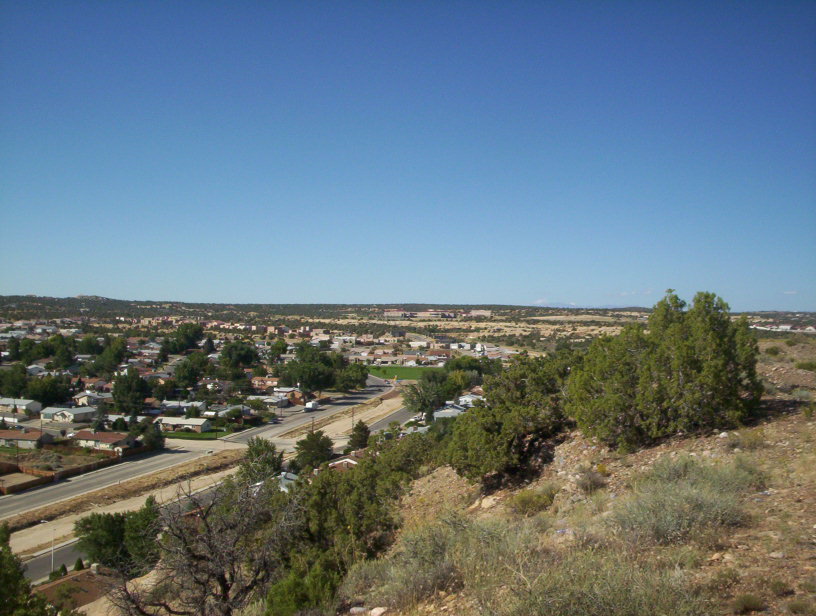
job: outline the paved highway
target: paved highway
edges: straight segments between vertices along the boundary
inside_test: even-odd
[[[386,417],[372,424],[368,427],[372,433],[381,431],[387,429],[390,423],[396,421],[401,425],[407,422],[413,417],[414,413],[408,409],[403,407]]]
[[[184,449],[169,449],[159,453],[140,454],[129,458],[116,465],[22,492],[0,497],[0,519],[55,502],[76,496],[144,474],[155,472],[177,464],[189,461],[206,454],[204,451],[188,451]]]
[[[369,375],[366,390],[348,395],[316,411],[304,412],[299,408],[295,410],[284,410],[282,422],[276,424],[272,424],[240,432],[223,440],[245,444],[250,438],[259,436],[268,439],[273,439],[293,429],[309,424],[313,419],[317,421],[342,411],[351,406],[360,404],[387,391],[385,380]]]
[[[170,448],[161,453],[139,454],[116,465],[23,492],[0,497],[0,520],[42,506],[79,495],[141,475],[159,471],[174,465],[189,461],[205,454],[208,448],[216,449],[212,442],[202,441],[185,441],[168,439],[167,443]],[[245,431],[223,440],[244,444],[253,436],[273,438],[290,430],[308,424],[313,418],[320,419],[341,411],[352,405],[358,404],[384,392],[385,380],[370,376],[365,390],[351,395],[318,411],[306,413],[295,410],[284,411],[283,422]],[[201,443],[207,444],[206,450]]]
[[[51,571],[58,568],[64,563],[68,570],[72,571],[77,558],[81,556],[86,559],[85,555],[78,551],[76,541],[60,546],[54,549],[53,570],[52,566],[51,551],[48,550],[41,554],[24,562],[25,568],[25,577],[34,583],[46,579]]]

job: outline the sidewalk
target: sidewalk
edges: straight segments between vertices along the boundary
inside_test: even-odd
[[[188,490],[195,491],[211,486],[238,469],[232,468],[227,470],[208,475],[195,478],[188,482],[174,484],[155,491],[107,505],[94,508],[93,510],[63,517],[12,533],[10,540],[10,546],[13,552],[23,557],[32,556],[40,550],[50,549],[52,537],[56,546],[70,541],[73,537],[74,522],[92,513],[114,513],[135,510],[143,506],[148,496],[153,495],[160,505],[175,500],[182,485]]]

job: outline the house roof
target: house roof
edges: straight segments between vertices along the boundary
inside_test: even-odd
[[[203,418],[193,418],[171,417],[160,417],[155,421],[161,423],[173,425],[202,425],[210,420]]]
[[[35,441],[41,437],[42,433],[38,430],[30,430],[26,431],[20,430],[0,430],[0,439],[20,440],[27,441]]]
[[[75,433],[73,438],[76,440],[96,441],[104,443],[113,444],[128,439],[130,435],[118,432],[94,432],[86,430]]]

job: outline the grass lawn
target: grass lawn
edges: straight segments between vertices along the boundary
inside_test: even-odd
[[[225,431],[211,431],[209,432],[200,433],[192,432],[168,432],[164,433],[165,438],[176,439],[199,440],[214,440],[233,433]]]
[[[384,366],[369,366],[369,373],[374,376],[391,380],[395,377],[402,379],[415,380],[419,379],[423,371],[429,369],[425,367]]]

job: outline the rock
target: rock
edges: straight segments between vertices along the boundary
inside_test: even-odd
[[[732,562],[736,560],[734,556],[732,554],[728,553],[724,553],[723,556],[723,561],[730,562]]]
[[[483,498],[480,505],[481,508],[484,509],[490,508],[496,505],[499,499],[495,496],[488,496]]]
[[[728,432],[721,432],[718,436],[718,438],[723,439],[728,437]]]
[[[778,559],[784,559],[786,555],[782,552],[777,552],[779,551],[775,552],[772,552],[768,554],[769,558]]]
[[[707,559],[710,561],[717,561],[721,560],[723,556],[722,553],[717,552],[719,553],[715,553]]]
[[[350,609],[349,614],[368,614],[369,611],[368,608],[359,606],[355,606]]]
[[[388,608],[386,607],[375,607],[377,608],[372,608],[369,613],[370,616],[381,616],[387,612]]]

